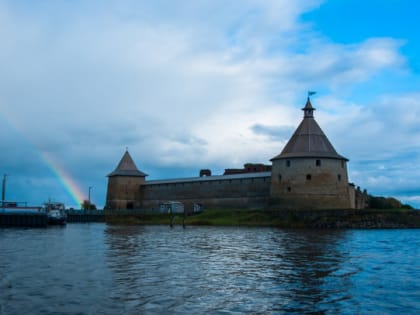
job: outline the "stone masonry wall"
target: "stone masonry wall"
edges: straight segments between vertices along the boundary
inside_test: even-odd
[[[107,194],[106,201],[106,208],[113,209],[121,209],[140,208],[140,199],[139,188],[144,182],[144,177],[117,176],[113,177],[109,177],[108,182]]]
[[[209,180],[191,181],[168,183],[150,184],[146,183],[140,187],[141,203],[141,208],[157,208],[160,203],[167,201],[179,201],[183,203],[186,209],[191,209],[194,203],[198,203],[206,207],[230,207],[253,208],[261,208],[266,206],[269,196],[270,186],[271,182],[269,176],[264,177],[237,179],[227,179],[213,180],[209,176]]]
[[[347,208],[351,208],[346,162],[344,160],[323,158],[295,158],[293,159],[282,159],[273,161],[271,193],[271,204],[280,204],[285,208],[324,209],[335,208],[333,209]]]

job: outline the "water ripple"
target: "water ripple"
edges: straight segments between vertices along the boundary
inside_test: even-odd
[[[34,314],[216,314],[291,314],[418,313],[420,289],[417,279],[420,275],[419,260],[419,230],[358,230],[354,231],[288,230],[256,228],[191,227],[170,229],[165,226],[118,226],[99,224],[69,224],[66,228],[48,229],[0,229],[0,315],[29,313]]]

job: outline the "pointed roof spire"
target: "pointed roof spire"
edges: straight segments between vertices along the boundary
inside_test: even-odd
[[[301,109],[304,111],[304,118],[313,118],[313,111],[316,110],[312,105],[310,99],[309,95],[307,98],[307,101],[304,108]]]
[[[280,154],[271,159],[272,160],[296,157],[320,157],[338,159],[348,160],[348,159],[338,154],[314,118],[313,114],[314,108],[313,108],[308,94],[307,101],[305,107],[301,109],[304,111],[304,118]]]
[[[136,166],[127,149],[115,170],[111,173],[107,175],[108,177],[117,176],[125,176],[144,177],[148,175],[138,170]]]

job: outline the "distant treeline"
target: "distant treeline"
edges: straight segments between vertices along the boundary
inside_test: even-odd
[[[395,198],[391,197],[385,197],[368,195],[370,196],[368,198],[369,208],[374,209],[413,209],[413,207],[407,204],[404,204]]]

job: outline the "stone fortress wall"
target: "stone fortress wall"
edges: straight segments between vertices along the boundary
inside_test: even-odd
[[[306,158],[284,159],[273,163],[271,194],[273,198],[272,202],[282,204],[284,208],[318,208],[329,209],[352,208],[350,197],[352,186],[348,184],[347,170],[345,160],[341,160],[316,157],[318,158]]]
[[[142,204],[142,208],[154,208],[164,202],[169,200],[182,202],[186,208],[191,209],[194,204],[199,204],[205,207],[228,207],[251,208],[260,208],[265,206],[268,201],[271,182],[271,173],[266,172],[241,175],[208,176],[188,179],[184,179],[168,181],[150,181],[140,187]]]
[[[175,179],[156,180],[146,181],[146,174],[138,170],[127,150],[117,167],[108,177],[108,184],[106,208],[111,209],[158,209],[160,204],[170,201],[182,202],[186,209],[190,209],[196,204],[200,204],[206,208],[210,207],[265,208],[269,207],[281,209],[360,209],[365,207],[367,195],[348,182],[347,165],[348,159],[338,154],[313,117],[313,108],[308,97],[307,103],[303,109],[304,113],[304,118],[287,144],[280,154],[271,159],[272,165],[256,164],[249,163],[245,164],[243,169],[226,169],[223,175],[212,176],[210,170],[201,170],[199,177]]]
[[[145,177],[121,176],[109,176],[108,181],[106,202],[105,209],[138,209],[142,208],[141,198],[140,191],[140,187],[145,184]]]

